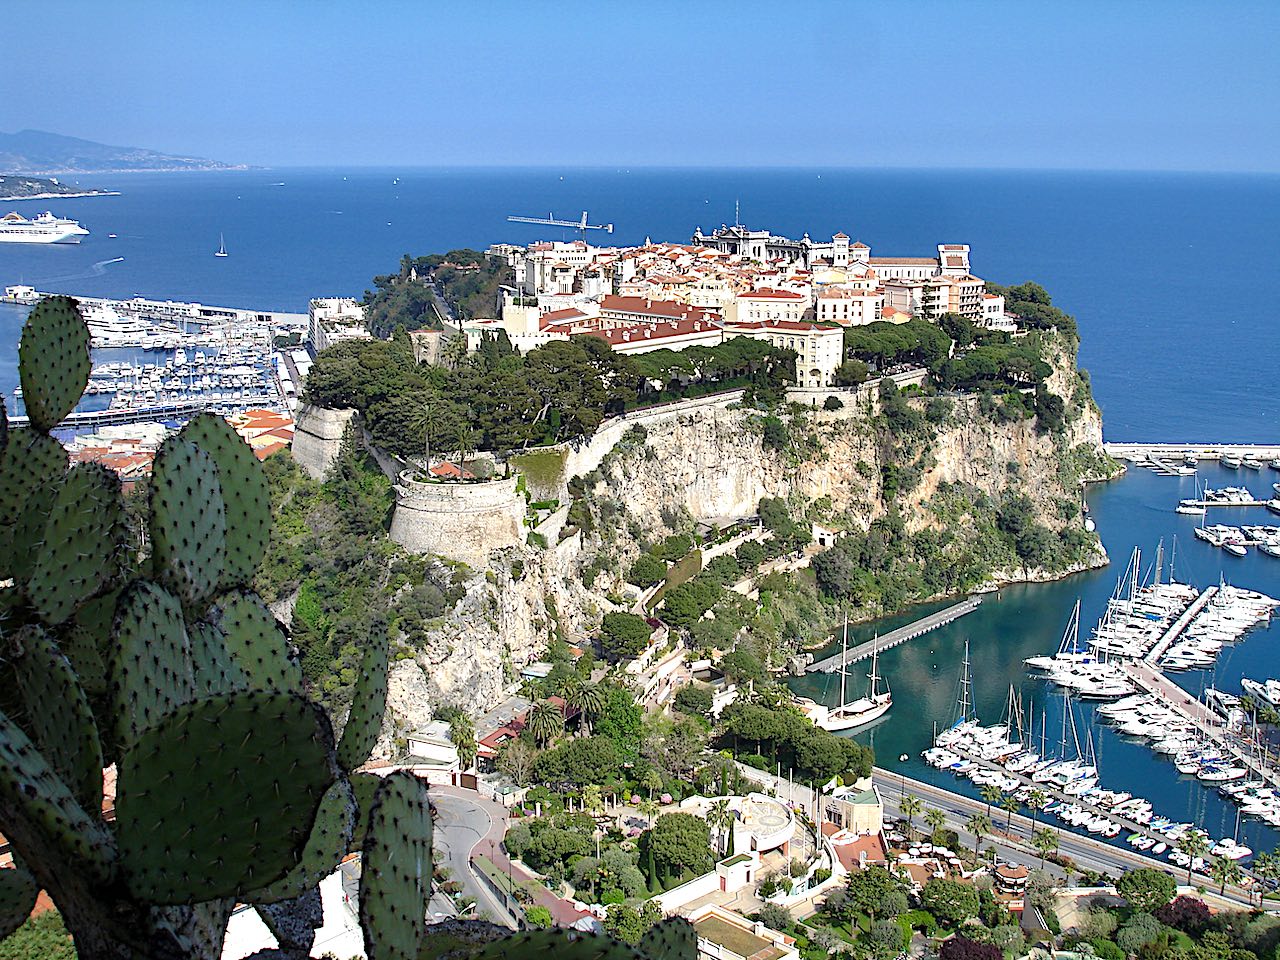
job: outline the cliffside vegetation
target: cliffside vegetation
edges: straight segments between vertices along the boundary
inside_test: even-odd
[[[462,455],[475,450],[506,452],[589,437],[604,417],[640,405],[742,386],[763,401],[776,401],[794,377],[794,352],[740,337],[711,348],[696,347],[679,354],[665,350],[639,356],[615,355],[603,339],[588,335],[548,343],[520,356],[504,336],[486,339],[479,350],[450,367],[417,365],[406,335],[398,333],[391,341],[363,340],[342,342],[320,354],[307,377],[306,401],[326,407],[359,409],[377,446],[403,457],[422,457],[425,453]]]
[[[432,287],[433,283],[455,317],[461,320],[497,316],[501,285],[512,281],[510,268],[501,260],[470,249],[461,249],[418,258],[403,255],[398,273],[374,276],[374,289],[366,291],[363,301],[367,328],[378,338],[388,338],[398,330],[441,329],[442,309],[438,309]]]
[[[292,641],[299,649],[302,669],[316,697],[332,708],[349,704],[367,637],[388,628],[402,648],[410,651],[430,621],[445,614],[461,595],[451,568],[405,552],[385,536],[393,498],[386,478],[349,437],[324,484],[309,480],[288,454],[273,455],[264,462],[272,500],[273,527],[268,552],[256,578],[259,591],[268,602],[292,599]]]

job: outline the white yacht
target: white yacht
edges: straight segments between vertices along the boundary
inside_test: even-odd
[[[86,236],[90,233],[78,221],[56,217],[51,211],[43,213],[30,220],[16,212],[12,212],[0,218],[0,242],[31,243],[78,243],[81,236]]]

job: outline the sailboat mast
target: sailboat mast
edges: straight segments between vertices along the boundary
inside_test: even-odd
[[[961,710],[960,721],[968,720],[970,705],[970,667],[969,642],[966,638],[964,649],[963,669],[960,706]]]
[[[842,643],[842,651],[840,677],[840,709],[844,709],[846,702],[847,653],[848,625],[847,609],[845,612]]]

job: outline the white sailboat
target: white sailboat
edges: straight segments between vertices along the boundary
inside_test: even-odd
[[[215,252],[214,256],[223,258],[228,256],[225,246],[223,236],[220,232],[220,242],[218,250]]]
[[[870,683],[868,694],[851,702],[846,701],[846,681],[847,625],[842,649],[841,670],[840,705],[830,710],[825,718],[818,721],[818,726],[830,732],[843,732],[864,726],[878,719],[892,707],[892,696],[887,684],[884,692],[879,692],[878,648],[873,641],[871,670],[868,676]]]

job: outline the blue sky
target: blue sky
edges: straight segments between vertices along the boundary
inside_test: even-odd
[[[5,20],[23,26],[9,38],[0,85],[0,130],[41,129],[107,142],[265,165],[663,165],[997,167],[1280,171],[1280,3],[1072,2],[955,0],[887,3],[723,0],[554,2],[366,2],[250,0],[9,0]]]

